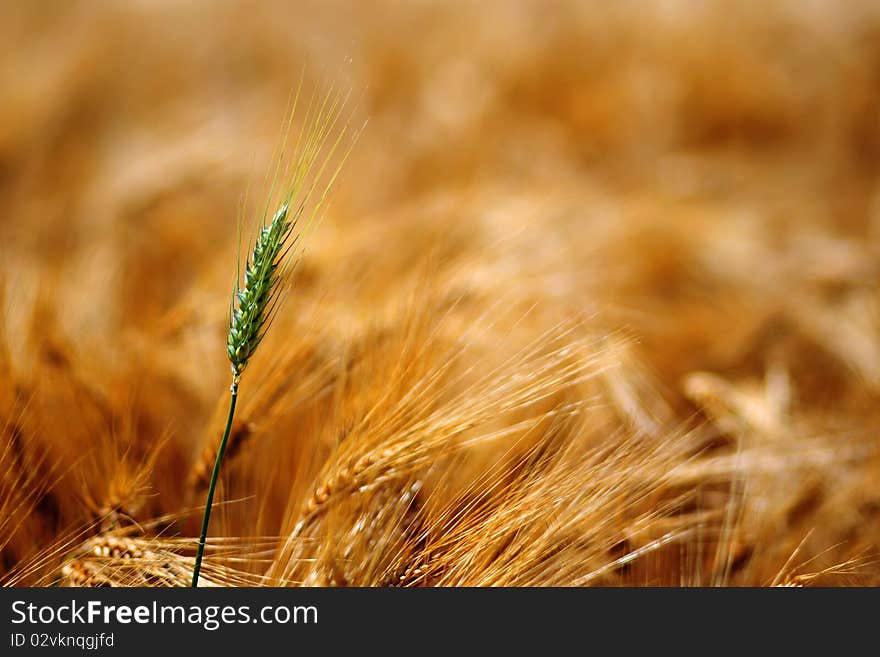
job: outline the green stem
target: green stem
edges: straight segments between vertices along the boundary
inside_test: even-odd
[[[235,409],[238,392],[238,378],[236,374],[231,387],[231,399],[227,421],[223,437],[220,444],[213,468],[205,507],[201,532],[192,579],[192,587],[197,587],[199,575],[210,518],[214,494],[222,460],[231,430]]]

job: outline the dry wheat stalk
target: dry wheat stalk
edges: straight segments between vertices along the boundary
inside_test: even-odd
[[[106,532],[82,542],[60,569],[60,582],[64,586],[185,586],[189,583],[194,561],[192,556],[193,542],[189,540],[152,537],[132,537],[119,532]],[[198,583],[203,586],[258,585],[262,579],[258,576],[235,568],[233,564],[253,563],[258,551],[271,548],[275,542],[255,539],[239,542],[225,539],[211,542],[212,555],[224,565],[207,564]]]

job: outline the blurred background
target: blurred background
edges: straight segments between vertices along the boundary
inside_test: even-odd
[[[880,514],[880,494],[874,490],[880,382],[880,176],[880,5],[869,0],[756,2],[659,0],[614,2],[539,1],[193,2],[3,2],[0,6],[0,260],[5,291],[3,329],[15,380],[27,382],[72,358],[84,377],[141,378],[134,361],[175,373],[177,401],[156,402],[142,429],[162,434],[173,416],[177,434],[201,431],[206,414],[173,414],[174,403],[210,409],[227,382],[227,364],[218,357],[241,194],[258,188],[279,140],[279,129],[301,74],[306,94],[333,89],[349,94],[352,127],[363,128],[297,278],[301,297],[321,300],[326,325],[349,333],[407,299],[428,271],[439,286],[487,311],[501,298],[541,308],[548,318],[586,317],[600,330],[621,331],[635,340],[635,355],[670,408],[672,426],[697,418],[725,432],[781,447],[783,460],[815,437],[828,449],[809,462],[811,489],[797,500],[813,511],[827,501],[830,516],[814,515],[806,524],[837,523],[821,544],[850,540],[858,549],[875,546],[876,534],[853,535],[854,529]],[[832,470],[836,455],[851,465]],[[203,323],[212,341],[190,326]],[[790,484],[774,478],[774,492]]]
[[[413,240],[426,248],[467,248],[472,242],[490,260],[510,253],[508,275],[542,275],[539,295],[633,314],[625,321],[655,329],[671,322],[690,348],[672,360],[706,358],[753,330],[756,311],[807,315],[810,302],[837,312],[796,319],[806,332],[823,333],[828,323],[860,312],[865,284],[873,282],[880,217],[876,164],[880,150],[880,10],[874,2],[704,2],[568,2],[540,2],[124,2],[5,2],[0,12],[0,223],[6,272],[21,258],[66,274],[58,284],[90,288],[119,302],[111,318],[104,307],[67,308],[64,321],[72,331],[96,322],[137,323],[172,305],[199,273],[208,255],[229,244],[241,193],[267,170],[291,94],[304,70],[308,87],[350,91],[354,126],[370,120],[352,156],[320,240],[356,241],[351,230],[388,243],[387,258],[419,259]],[[857,322],[827,348],[836,351],[872,385],[880,384],[880,353],[875,332]],[[716,314],[723,333],[699,331]],[[692,303],[700,307],[692,322],[679,322]],[[663,363],[678,372],[692,369],[689,362]]]

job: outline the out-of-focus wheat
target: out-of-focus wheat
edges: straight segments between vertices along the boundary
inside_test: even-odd
[[[880,17],[873,1],[754,4],[747,2],[604,4],[559,0],[549,20],[539,0],[507,2],[489,12],[474,2],[283,3],[268,1],[256,12],[249,3],[120,4],[100,10],[72,2],[36,10],[26,2],[0,5],[0,264],[0,580],[5,584],[184,584],[196,551],[200,510],[225,427],[229,304],[235,206],[242,189],[255,189],[240,207],[261,229],[284,204],[284,184],[297,167],[281,167],[274,193],[254,174],[278,162],[278,119],[305,61],[304,99],[315,89],[356,89],[352,124],[371,121],[335,187],[333,207],[278,291],[294,286],[262,342],[243,317],[234,358],[246,357],[246,383],[218,481],[203,583],[382,585],[529,584],[809,585],[878,583],[880,426],[880,188],[877,181]],[[291,146],[315,124],[301,112],[290,124]]]

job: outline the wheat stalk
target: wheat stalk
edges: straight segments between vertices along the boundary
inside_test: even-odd
[[[264,225],[259,229],[250,257],[246,262],[243,283],[238,285],[231,301],[229,330],[227,336],[227,354],[232,370],[231,396],[226,425],[213,465],[192,578],[192,586],[197,587],[214,496],[221,464],[233,424],[240,378],[265,336],[282,300],[281,293],[297,261],[297,252],[306,233],[313,224],[348,154],[344,154],[340,162],[325,182],[324,173],[347,131],[345,122],[337,129],[346,101],[329,92],[317,106],[312,102],[307,110],[303,129],[295,149],[292,168],[287,163],[282,174],[283,156],[299,96],[298,88],[289,113],[277,167],[271,185],[264,215]],[[265,219],[280,174],[285,181],[279,206],[267,225]],[[313,197],[320,184],[323,191],[313,203]],[[327,139],[335,130],[338,135],[333,139]]]

